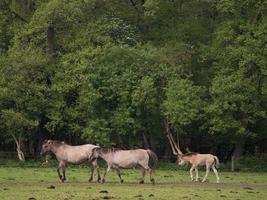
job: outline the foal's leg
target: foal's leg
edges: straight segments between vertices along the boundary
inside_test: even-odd
[[[212,167],[213,171],[215,174],[217,179],[217,183],[219,183],[220,179],[216,168],[214,165]]]
[[[205,182],[208,176],[210,170],[210,166],[208,165],[206,165],[206,172],[205,176],[202,181],[203,182]]]
[[[102,179],[102,183],[106,182],[105,181],[105,178],[108,172],[109,172],[111,168],[112,167],[108,166],[104,174]]]
[[[123,179],[121,178],[121,174],[119,169],[116,169],[118,175],[120,179],[120,182],[123,183]]]
[[[190,169],[190,173],[191,181],[194,181],[193,172],[193,171],[195,168],[195,166],[193,164]]]
[[[198,168],[196,166],[195,170],[196,174],[196,181],[199,181],[199,177]]]

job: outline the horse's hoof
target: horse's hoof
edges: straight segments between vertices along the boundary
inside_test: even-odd
[[[93,179],[91,177],[88,181],[88,182],[92,182]]]
[[[144,184],[144,180],[140,180],[139,183],[140,184]]]
[[[123,183],[124,181],[122,178],[120,182]]]
[[[155,184],[155,179],[153,178],[150,180],[152,184]]]

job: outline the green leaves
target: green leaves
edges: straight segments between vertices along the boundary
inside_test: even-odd
[[[101,0],[57,0],[33,1],[29,0],[15,1],[0,1],[0,106],[1,112],[0,131],[10,130],[12,132],[26,128],[32,129],[33,136],[43,132],[47,135],[62,139],[68,138],[76,143],[93,142],[106,145],[129,146],[151,146],[165,152],[166,145],[164,139],[164,123],[167,117],[173,128],[188,134],[181,134],[181,144],[201,146],[195,138],[205,138],[205,151],[214,147],[210,140],[223,139],[223,143],[232,142],[232,136],[251,135],[262,137],[266,123],[265,114],[267,107],[267,86],[266,82],[267,68],[267,40],[266,1],[254,0],[188,1],[175,0],[171,1],[161,0],[132,1],[116,0],[111,1]],[[25,140],[32,139],[26,134]],[[207,132],[218,133],[211,136]]]
[[[180,126],[184,126],[188,125],[194,121],[200,119],[201,113],[203,110],[204,102],[202,98],[203,94],[203,91],[201,87],[193,85],[192,81],[184,79],[177,79],[169,82],[166,91],[166,99],[163,104],[165,111],[165,115],[169,117],[171,122],[176,125]]]

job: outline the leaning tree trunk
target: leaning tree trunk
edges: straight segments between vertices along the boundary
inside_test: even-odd
[[[18,139],[14,136],[16,135],[12,135],[13,139],[14,138],[16,145],[17,154],[20,161],[25,161],[25,156],[23,150],[22,152],[22,147],[21,134]]]

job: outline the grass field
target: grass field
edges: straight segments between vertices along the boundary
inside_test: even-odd
[[[156,185],[151,185],[146,176],[146,184],[142,185],[138,184],[140,173],[139,169],[133,170],[123,170],[123,178],[125,182],[122,184],[119,183],[116,173],[112,171],[107,176],[107,183],[103,184],[94,183],[88,183],[88,169],[83,167],[79,168],[68,168],[66,172],[67,180],[64,184],[60,183],[56,172],[56,168],[52,167],[46,168],[12,167],[0,167],[0,200],[26,200],[30,199],[43,200],[80,200],[84,199],[88,200],[113,199],[133,199],[137,200],[148,199],[182,199],[186,200],[193,199],[203,199],[207,200],[212,199],[231,199],[236,200],[251,199],[266,199],[267,195],[267,173],[255,173],[241,172],[237,173],[225,172],[220,172],[221,184],[216,184],[214,174],[210,172],[209,183],[190,183],[189,176],[188,172],[183,170],[159,169],[156,172]],[[202,177],[205,172],[201,172]]]

